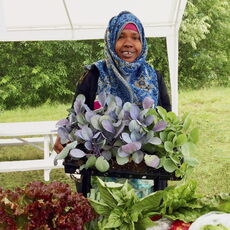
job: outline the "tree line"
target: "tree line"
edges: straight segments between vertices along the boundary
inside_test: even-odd
[[[86,41],[45,41],[23,42],[1,42],[0,47],[1,51],[0,56],[0,110],[11,109],[18,107],[33,106],[41,104],[47,101],[71,102],[77,81],[84,72],[84,66],[103,58],[103,40],[88,40]],[[209,87],[215,85],[220,85],[229,86],[229,82],[230,28],[230,4],[228,0],[211,0],[207,1],[199,0],[189,0],[184,14],[179,33],[179,87],[186,88],[192,88]],[[148,44],[149,50],[147,58],[150,64],[164,75],[168,84],[169,81],[169,73],[167,55],[166,42],[164,38],[148,38]]]

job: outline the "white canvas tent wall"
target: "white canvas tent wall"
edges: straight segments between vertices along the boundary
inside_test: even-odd
[[[54,40],[73,40],[96,39],[100,39],[104,38],[104,32],[110,18],[123,10],[127,10],[135,14],[143,23],[147,37],[166,37],[170,76],[170,80],[172,96],[172,108],[174,112],[178,113],[178,32],[182,17],[186,4],[187,0],[106,0],[0,0],[0,41],[11,41]]]

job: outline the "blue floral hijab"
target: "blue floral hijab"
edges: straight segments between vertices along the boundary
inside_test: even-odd
[[[147,44],[145,36],[143,27],[139,19],[131,13],[126,11],[122,11],[118,16],[114,16],[110,21],[105,34],[105,60],[101,60],[95,63],[100,73],[98,83],[98,87],[97,94],[104,92],[112,94],[121,98],[123,102],[130,102],[140,104],[147,95],[154,99],[155,103],[155,107],[158,103],[158,84],[156,71],[146,62],[147,50]],[[115,45],[119,35],[123,29],[129,22],[135,24],[139,32],[142,44],[142,51],[138,58],[134,62],[130,63],[123,60],[118,57],[115,51]]]

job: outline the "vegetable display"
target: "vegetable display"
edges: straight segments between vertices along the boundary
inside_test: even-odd
[[[55,159],[55,165],[58,159],[62,159],[68,156],[75,160],[84,160],[79,170],[94,167],[101,172],[105,172],[109,170],[111,161],[115,161],[119,165],[124,165],[130,162],[137,164],[145,162],[146,166],[156,169],[163,167],[165,171],[170,173],[175,172],[177,177],[183,177],[189,168],[194,167],[197,163],[196,159],[190,156],[195,152],[195,146],[198,141],[198,128],[190,129],[191,120],[187,113],[181,119],[172,112],[168,112],[160,106],[153,110],[154,102],[149,96],[145,98],[142,104],[142,109],[135,104],[127,102],[123,104],[120,98],[112,95],[101,94],[97,97],[102,108],[92,111],[85,103],[85,97],[82,95],[78,95],[74,104],[74,108],[70,112],[68,119],[63,119],[57,123],[58,129],[58,133],[61,139],[61,143],[67,146],[62,151]]]
[[[99,227],[100,230],[106,229],[115,230],[133,230],[137,229],[139,230],[148,228],[148,230],[160,229],[156,227],[151,227],[150,219],[154,225],[159,224],[161,219],[167,219],[172,221],[170,230],[186,230],[193,226],[195,226],[191,223],[197,220],[199,223],[199,218],[208,213],[213,211],[226,213],[225,220],[230,214],[230,194],[221,194],[211,197],[196,194],[196,183],[192,181],[175,186],[170,186],[163,190],[152,193],[141,199],[137,198],[134,191],[128,183],[122,184],[111,182],[107,183],[98,178],[97,178],[100,197],[96,199],[89,198],[89,202],[100,216]],[[199,229],[195,227],[190,229],[198,230]],[[206,222],[202,221],[200,222],[204,224]]]

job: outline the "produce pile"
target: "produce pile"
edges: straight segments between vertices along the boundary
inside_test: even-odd
[[[137,197],[133,188],[128,183],[120,184],[112,182],[104,182],[99,178],[97,178],[97,182],[100,195],[91,193],[89,200],[94,209],[100,216],[98,219],[98,226],[94,226],[94,229],[105,230],[159,230],[157,229],[166,230],[184,230],[189,229],[190,225],[192,230],[199,230],[196,228],[192,228],[193,223],[200,217],[210,212],[230,213],[230,194],[221,194],[211,197],[196,194],[196,183],[192,181],[175,186],[170,186],[163,190],[155,192],[141,199]],[[210,229],[206,225],[203,229]],[[221,225],[217,227],[221,229]]]
[[[71,110],[68,119],[62,119],[57,123],[59,136],[62,144],[67,146],[56,157],[54,163],[57,164],[57,160],[67,158],[73,161],[82,162],[79,170],[93,168],[101,172],[106,172],[113,166],[114,162],[118,165],[125,167],[132,162],[137,165],[144,163],[146,167],[154,169],[162,168],[169,173],[174,173],[178,177],[183,177],[188,170],[192,168],[197,164],[197,160],[192,157],[198,140],[198,128],[190,128],[191,120],[187,113],[181,119],[172,112],[168,112],[163,108],[159,106],[154,109],[154,100],[146,96],[140,107],[134,103],[127,102],[123,104],[121,99],[112,95],[108,95],[101,93],[98,97],[101,108],[97,110],[91,110],[85,103],[85,99],[84,95],[78,95],[75,101],[74,106]]]
[[[88,199],[81,194],[71,191],[69,185],[57,182],[53,182],[49,184],[45,184],[41,182],[33,182],[29,184],[23,189],[17,188],[13,191],[0,189],[0,229],[3,230],[86,230],[188,230],[229,230],[230,226],[230,198],[229,194],[221,194],[211,197],[195,194],[196,183],[192,181],[175,186],[168,187],[164,190],[154,192],[143,198],[139,199],[136,194],[135,191],[127,181],[123,184],[111,182],[103,182],[100,178],[96,178],[99,192],[92,190]]]

